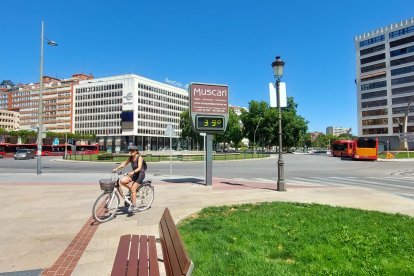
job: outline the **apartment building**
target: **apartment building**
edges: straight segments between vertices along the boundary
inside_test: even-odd
[[[385,144],[389,143],[391,148],[398,148],[400,143],[399,132],[399,123],[403,123],[407,111],[408,117],[407,132],[414,133],[414,104],[410,104],[414,95],[414,17],[373,31],[356,36],[355,39],[357,76],[356,81],[357,88],[358,136],[375,137],[379,138],[380,143]]]
[[[118,152],[127,148],[130,143],[138,146],[140,150],[158,150],[162,148],[180,148],[179,139],[181,132],[179,125],[181,112],[188,109],[188,92],[182,89],[133,74],[122,75],[81,81],[74,88],[74,119],[71,125],[75,132],[82,134],[96,134],[101,149],[111,152]],[[169,136],[165,133],[169,124],[174,130],[172,145],[170,145]]]
[[[43,104],[43,123],[45,131],[60,132],[73,132],[72,125],[72,115],[73,85],[84,79],[93,79],[92,75],[76,74],[67,79],[60,79],[47,76],[43,76],[43,90],[42,94]],[[20,112],[20,129],[36,129],[38,125],[39,88],[39,83],[33,84],[19,85],[9,90],[10,96],[8,110]]]
[[[8,108],[8,104],[9,100],[8,101],[9,94],[10,93],[5,90],[3,91],[0,90],[0,110],[4,110]]]
[[[0,109],[0,129],[5,129],[10,131],[11,130],[15,130],[19,129],[19,113],[17,112]]]

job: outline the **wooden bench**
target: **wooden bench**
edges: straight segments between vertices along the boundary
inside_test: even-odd
[[[155,236],[141,235],[123,235],[120,239],[114,263],[111,274],[112,276],[137,275],[160,275],[158,263],[158,259]],[[191,275],[193,268],[193,263],[189,258],[177,229],[168,208],[166,208],[160,221],[159,226],[159,234],[165,270],[167,275]]]

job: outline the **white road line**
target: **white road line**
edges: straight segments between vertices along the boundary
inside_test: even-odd
[[[363,180],[361,179],[348,179],[348,181],[359,183],[364,183],[373,186],[377,186],[394,187],[399,188],[410,189],[414,190],[414,187],[410,187],[398,185],[391,184],[385,183],[376,182]],[[354,185],[356,184],[350,183],[350,185]],[[341,179],[340,177],[339,179]]]
[[[408,180],[410,179],[404,179],[392,177],[379,178],[375,177],[369,177],[367,178],[379,179],[383,179],[381,180],[386,179],[392,181],[400,182],[409,183],[414,183],[414,179]]]
[[[268,183],[272,182],[273,183],[277,181],[277,179],[272,179],[258,178],[253,178],[253,180],[263,182],[270,182]]]

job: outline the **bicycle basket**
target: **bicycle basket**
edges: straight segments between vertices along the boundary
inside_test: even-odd
[[[115,182],[110,179],[103,179],[99,180],[99,182],[101,190],[105,191],[106,192],[112,192],[115,186]]]

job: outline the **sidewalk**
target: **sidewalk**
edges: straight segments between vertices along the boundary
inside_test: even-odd
[[[110,275],[120,235],[132,233],[158,235],[158,223],[165,207],[169,208],[174,219],[177,222],[207,206],[267,201],[286,201],[325,204],[394,213],[398,213],[414,216],[414,200],[397,196],[366,188],[335,186],[307,185],[299,186],[286,184],[287,192],[275,192],[276,183],[260,183],[235,181],[231,179],[213,179],[213,187],[202,185],[203,179],[181,176],[146,176],[152,179],[155,187],[155,199],[151,209],[131,215],[124,212],[111,221],[100,225],[93,224],[90,219],[93,202],[100,193],[98,181],[102,176],[98,174],[71,174],[70,178],[62,174],[20,174],[18,179],[13,175],[1,174],[0,179],[0,199],[3,204],[0,210],[0,223],[2,227],[0,234],[1,253],[0,258],[0,274],[6,272],[21,272],[12,275],[39,275],[45,268],[49,271],[73,273],[71,275]],[[34,274],[22,274],[23,271],[30,271]]]

